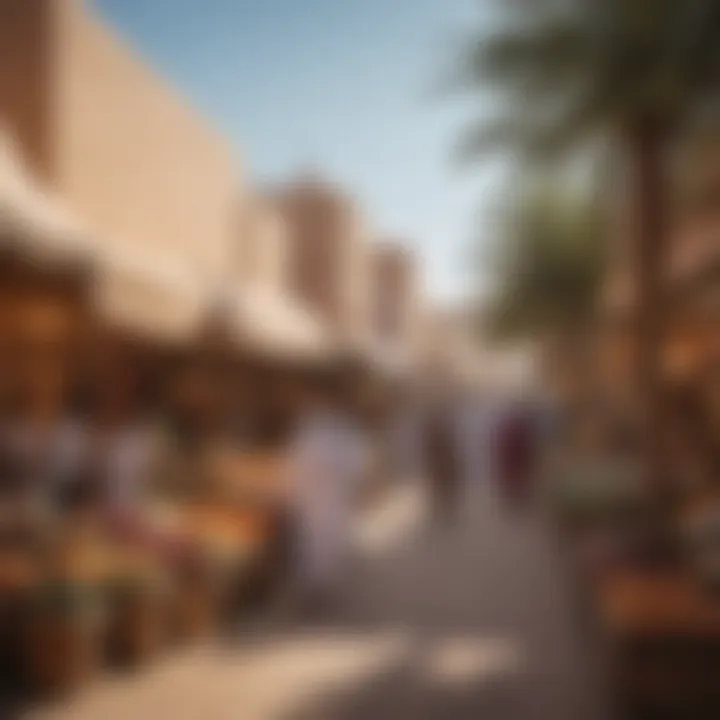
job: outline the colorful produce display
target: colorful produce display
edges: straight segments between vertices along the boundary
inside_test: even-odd
[[[38,526],[42,539],[35,543],[23,542],[0,549],[0,629],[3,641],[3,670],[10,668],[34,694],[54,695],[71,693],[95,675],[106,661],[134,666],[148,661],[175,643],[210,637],[240,609],[244,591],[273,559],[273,548],[278,530],[281,461],[253,456],[226,465],[225,492],[214,489],[202,501],[174,499],[148,501],[138,512],[97,512],[56,520],[51,533]]]

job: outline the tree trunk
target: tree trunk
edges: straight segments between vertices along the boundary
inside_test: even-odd
[[[665,315],[663,286],[669,231],[668,184],[666,158],[668,132],[653,123],[639,122],[630,129],[628,140],[633,184],[630,189],[633,214],[634,269],[636,290],[636,324],[638,389],[643,428],[643,446],[647,470],[651,481],[663,495],[667,489],[666,466],[664,462],[664,421],[665,407],[662,376],[662,357]]]

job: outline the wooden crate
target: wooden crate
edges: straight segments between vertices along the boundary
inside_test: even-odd
[[[31,688],[42,695],[66,695],[78,689],[92,677],[100,666],[102,658],[103,620],[98,599],[77,606],[58,604],[31,603],[24,615],[22,638],[22,653],[24,673]],[[85,588],[79,591],[93,593],[91,589]]]

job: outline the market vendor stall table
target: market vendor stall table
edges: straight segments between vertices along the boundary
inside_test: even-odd
[[[215,497],[230,500],[250,502],[256,505],[260,504],[275,508],[284,505],[288,502],[291,490],[288,483],[285,454],[277,451],[240,451],[233,448],[214,448],[208,459],[208,472],[210,479],[212,493]]]
[[[231,509],[239,526],[254,528],[251,533],[258,545],[257,561],[254,565],[251,581],[248,588],[251,596],[262,599],[283,577],[288,560],[291,538],[290,507],[292,503],[292,489],[286,465],[287,459],[285,452],[277,449],[248,451],[229,447],[217,447],[208,457],[207,471],[210,481],[207,495],[211,504]],[[241,596],[247,600],[247,592],[241,591]]]
[[[647,573],[629,569],[605,573],[598,576],[594,594],[599,625],[608,644],[611,678],[623,702],[634,710],[650,713],[649,717],[674,718],[696,718],[717,717],[720,710],[720,600],[702,589],[695,580],[679,570]]]
[[[238,608],[243,606],[255,593],[261,593],[278,569],[277,565],[278,547],[281,543],[280,510],[263,504],[204,503],[185,508],[185,521],[191,532],[200,538],[210,553],[215,558],[222,577],[221,585],[217,588],[221,595],[218,599],[225,615],[233,617]]]

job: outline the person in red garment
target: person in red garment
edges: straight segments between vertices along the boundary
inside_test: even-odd
[[[532,420],[528,409],[520,405],[513,405],[500,420],[496,439],[497,457],[497,478],[502,499],[512,507],[524,506],[529,499],[532,478],[535,468],[535,441]]]

